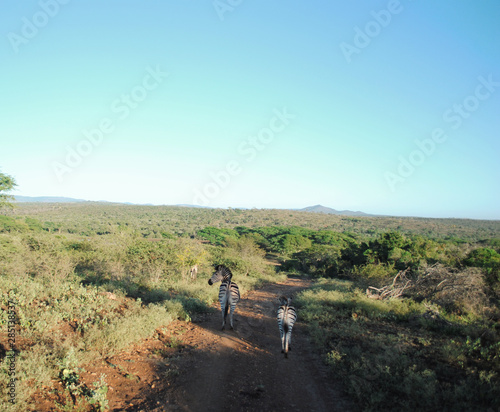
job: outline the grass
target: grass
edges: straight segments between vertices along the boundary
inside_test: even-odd
[[[301,320],[308,324],[313,341],[321,348],[325,361],[331,369],[333,375],[342,380],[348,393],[358,402],[361,410],[369,411],[390,410],[398,411],[421,410],[483,410],[500,407],[500,346],[498,342],[498,330],[466,321],[461,322],[455,317],[443,315],[449,325],[439,324],[422,316],[428,311],[428,306],[410,299],[402,300],[375,301],[369,298],[351,281],[332,279],[320,279],[312,289],[302,292],[296,300]]]
[[[37,387],[50,386],[51,379],[57,378],[61,369],[61,362],[71,354],[76,366],[90,363],[101,357],[108,357],[132,344],[152,335],[157,328],[168,323],[177,318],[187,316],[180,302],[166,302],[162,304],[151,304],[143,306],[141,301],[121,298],[126,307],[122,312],[117,311],[119,301],[111,300],[102,295],[96,286],[81,286],[70,279],[53,289],[34,279],[17,280],[23,285],[16,288],[16,282],[8,282],[17,301],[16,310],[19,318],[18,335],[18,352],[16,367],[17,380],[16,391],[17,404],[13,410],[22,410],[28,407],[30,399]],[[2,401],[7,400],[6,385],[10,378],[4,361],[0,370],[0,380],[2,384]],[[6,311],[2,311],[1,325],[6,325]],[[2,297],[3,305],[7,297],[5,292]],[[6,283],[5,277],[0,282]]]

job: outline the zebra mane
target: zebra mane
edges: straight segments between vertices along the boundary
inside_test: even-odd
[[[278,297],[278,299],[280,303],[280,305],[284,306],[292,304],[291,303],[292,297],[288,297],[284,295],[282,295]]]
[[[222,274],[224,278],[228,278],[231,279],[232,277],[232,273],[230,270],[230,269],[223,265],[218,265],[215,267],[215,271],[220,273]]]
[[[209,285],[213,285],[212,284],[220,281],[223,282],[231,282],[232,277],[232,273],[231,272],[226,266],[222,265],[218,265],[216,266],[215,267],[215,271],[209,281]]]

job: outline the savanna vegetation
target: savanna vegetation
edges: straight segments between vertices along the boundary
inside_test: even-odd
[[[357,400],[364,410],[489,410],[496,410],[500,405],[500,311],[499,307],[500,271],[498,240],[492,239],[476,243],[429,240],[421,236],[405,236],[397,232],[387,232],[376,239],[325,250],[325,246],[317,246],[297,254],[293,265],[320,278],[313,288],[300,294],[297,299],[303,321],[307,322],[313,339],[322,350],[332,372],[343,380],[350,395]]]
[[[205,284],[214,264],[224,264],[231,268],[243,293],[266,282],[282,280],[288,275],[315,277],[314,286],[295,297],[300,320],[308,325],[309,332],[335,377],[343,380],[346,390],[363,410],[481,410],[500,406],[500,306],[500,221],[488,221],[370,217],[348,217],[279,210],[227,210],[86,203],[69,204],[22,204],[0,216],[0,282],[2,313],[0,320],[1,401],[8,405],[9,372],[7,334],[9,302],[13,302],[17,322],[16,349],[16,405],[11,410],[36,409],[29,403],[37,387],[51,390],[54,379],[63,382],[67,396],[57,408],[106,410],[106,376],[97,377],[90,386],[80,383],[79,372],[89,363],[102,360],[165,327],[173,318],[188,321],[198,313],[210,311],[217,295]],[[191,278],[190,269],[198,264],[198,278]],[[269,261],[280,262],[280,266],[269,265]]]

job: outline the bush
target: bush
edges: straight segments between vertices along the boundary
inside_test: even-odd
[[[0,236],[0,273],[13,276],[22,277],[28,275],[35,276],[48,282],[59,282],[73,273],[76,264],[71,253],[66,249],[62,240],[58,238],[42,232],[43,233],[30,234],[8,235]]]
[[[26,217],[25,220],[26,225],[27,225],[29,230],[39,232],[43,230],[42,223],[39,221],[35,219],[28,217]]]
[[[421,268],[420,273],[409,293],[413,297],[420,300],[427,300],[436,303],[450,312],[462,315],[472,314],[478,316],[483,315],[490,305],[486,290],[486,286],[482,272],[476,268],[469,268],[461,269],[449,268],[438,264],[433,266]]]
[[[146,307],[142,307],[140,302],[136,302],[128,311],[126,317],[115,317],[105,324],[99,325],[93,325],[86,330],[83,339],[86,351],[97,351],[102,357],[107,357],[112,355],[128,346],[152,335],[157,328],[170,322],[180,316],[185,316],[181,305],[168,305],[168,311],[167,307],[155,304],[150,304]]]
[[[240,256],[248,258],[264,258],[266,252],[257,245],[255,238],[251,235],[244,235],[238,239],[227,239],[226,246],[231,249],[235,250]]]
[[[487,280],[493,288],[498,288],[500,281],[500,254],[494,250],[489,248],[478,248],[469,253],[467,257],[464,261],[465,264],[472,267],[476,267],[483,268],[487,275]]]
[[[394,278],[399,271],[392,265],[387,265],[379,263],[370,263],[363,265],[355,266],[349,274],[350,277],[355,279],[363,285],[366,286],[373,286],[377,287],[384,286]]]
[[[282,254],[286,256],[290,255],[309,248],[312,246],[311,240],[301,235],[286,234],[281,236],[280,236],[278,240],[277,251]]]
[[[323,245],[315,245],[301,252],[293,254],[293,258],[296,263],[296,268],[315,277],[337,277],[340,273],[340,265],[339,261],[341,256],[341,252],[338,246]]]
[[[223,228],[223,229],[212,227],[207,227],[197,232],[197,236],[205,240],[206,240],[212,244],[217,246],[221,246],[225,244],[228,239],[237,239],[239,236],[237,230]]]
[[[154,242],[142,239],[135,242],[126,249],[126,270],[130,276],[140,282],[158,282],[163,275],[167,274],[169,270],[173,270],[176,257],[175,256],[176,251],[175,242],[169,240],[165,240]]]
[[[25,223],[10,217],[2,215],[0,215],[0,233],[11,232],[24,232],[28,230],[28,226]]]

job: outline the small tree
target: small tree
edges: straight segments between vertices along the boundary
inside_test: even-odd
[[[14,208],[13,204],[10,202],[14,200],[14,197],[2,192],[8,192],[13,189],[17,185],[13,177],[2,173],[0,173],[0,210],[7,208]]]

